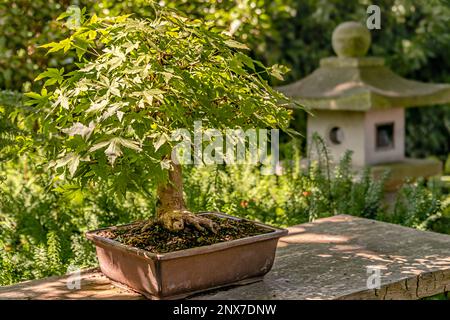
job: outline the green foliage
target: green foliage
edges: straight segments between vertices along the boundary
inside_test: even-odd
[[[50,68],[36,78],[46,80],[40,93],[32,92],[26,94],[30,99],[26,104],[35,106],[39,109],[42,133],[46,141],[50,141],[49,157],[57,161],[50,165],[56,169],[62,167],[79,185],[84,186],[91,182],[110,182],[117,193],[123,194],[132,187],[141,190],[148,190],[148,181],[162,182],[171,166],[170,156],[175,142],[170,140],[171,133],[179,127],[194,131],[194,121],[201,120],[205,127],[222,130],[239,127],[244,129],[269,127],[286,129],[289,121],[289,112],[285,107],[289,100],[270,87],[262,76],[271,74],[279,78],[284,70],[278,65],[268,68],[239,51],[247,46],[213,30],[212,25],[180,16],[178,12],[164,9],[154,5],[156,19],[134,19],[124,16],[113,18],[81,17],[81,23],[67,39],[45,45],[52,52],[75,50],[80,62],[75,70],[65,74],[64,69]]]
[[[0,88],[23,91],[28,91],[37,75],[48,67],[52,67],[64,65],[69,67],[74,61],[75,55],[65,56],[61,54],[49,56],[39,46],[46,43],[62,40],[67,29],[64,23],[56,20],[60,13],[65,11],[73,4],[87,8],[87,12],[101,17],[131,13],[136,17],[147,18],[155,18],[155,13],[149,0],[81,0],[75,1],[65,0],[61,1],[51,0],[0,0],[0,11],[2,18],[0,32],[0,65],[5,71],[0,74]],[[266,53],[270,42],[279,38],[279,31],[274,28],[275,21],[291,16],[295,13],[290,6],[290,1],[278,0],[269,2],[265,1],[257,1],[253,3],[245,1],[185,0],[162,2],[167,7],[179,9],[194,19],[200,19],[208,21],[214,21],[215,25],[222,28],[256,50],[261,55]]]
[[[28,134],[26,131],[26,126],[23,122],[22,112],[22,94],[17,93],[10,91],[0,91],[0,160],[3,160],[12,156],[20,152],[19,146],[25,141]]]
[[[248,1],[182,0],[161,1],[166,6],[179,9],[190,17],[210,21],[227,31],[251,49],[249,55],[267,65],[284,64],[292,70],[285,79],[290,82],[304,77],[317,67],[320,59],[333,54],[330,44],[331,33],[339,23],[349,20],[364,22],[367,17],[366,9],[369,4],[366,0],[349,1],[341,0],[275,0],[271,1],[257,0]],[[95,13],[100,17],[130,13],[136,17],[153,18],[155,13],[147,0],[80,0],[76,1],[36,0],[0,0],[0,70],[0,89],[10,89],[20,91],[29,91],[37,75],[48,67],[60,69],[62,65],[70,72],[76,58],[75,53],[46,55],[44,50],[38,47],[43,44],[62,40],[67,30],[63,22],[54,20],[72,4],[87,8],[88,13]],[[382,10],[382,29],[372,31],[373,43],[370,54],[385,57],[392,68],[404,76],[430,82],[450,82],[449,61],[446,55],[450,50],[449,5],[441,0],[383,0],[376,3]],[[444,160],[450,151],[449,138],[450,109],[447,105],[430,108],[408,109],[406,127],[407,154],[414,157],[436,155]],[[304,114],[298,112],[292,126],[300,132],[305,133]],[[34,88],[38,88],[44,81],[34,83]],[[275,80],[272,84],[281,84],[280,80]]]
[[[44,1],[22,0],[0,0],[0,15],[2,18],[0,22],[0,88],[21,91],[30,89],[32,81],[37,74],[42,70],[56,62],[58,58],[45,58],[43,50],[38,50],[39,45],[52,41],[58,38],[63,30],[61,24],[55,22],[53,19],[60,11],[64,11],[71,1],[58,1],[54,0]]]
[[[285,226],[311,221],[315,219],[341,213],[371,217],[375,218],[383,209],[381,203],[382,193],[379,187],[380,182],[376,182],[369,178],[367,174],[360,176],[350,174],[346,178],[340,173],[348,168],[342,163],[334,169],[329,180],[324,169],[315,162],[310,169],[299,167],[295,168],[287,167],[283,175],[262,175],[259,169],[249,166],[206,167],[201,169],[193,169],[186,173],[185,186],[189,207],[194,211],[201,211],[210,210],[223,212],[276,225]]]
[[[450,300],[450,296],[449,292],[445,292],[445,293],[438,294],[430,297],[423,298],[420,300]]]
[[[135,194],[130,194],[124,202],[103,189],[92,189],[84,193],[82,199],[74,198],[63,192],[47,188],[52,182],[52,176],[38,164],[32,168],[29,163],[40,159],[23,157],[18,161],[0,162],[1,177],[0,188],[0,286],[26,280],[45,277],[58,274],[64,274],[70,266],[83,268],[96,265],[95,253],[92,246],[84,237],[84,233],[89,230],[148,218],[153,212],[153,199],[142,198]]]
[[[431,180],[427,182],[423,180],[420,180],[413,184],[406,184],[400,191],[397,196],[397,200],[392,213],[383,215],[382,220],[424,230],[432,230],[444,233],[450,233],[450,195],[442,195],[442,187],[438,180]]]
[[[450,154],[449,154],[445,163],[444,168],[444,173],[448,175],[450,175]]]
[[[381,220],[429,230],[450,233],[450,198],[442,197],[439,185],[431,182],[428,186],[424,182],[405,184],[391,210],[382,200],[384,196],[380,181],[373,181],[368,171],[358,173],[351,171],[351,156],[349,152],[335,167],[322,151],[319,157],[309,165],[301,165],[297,141],[293,141],[292,148],[293,152],[283,160],[286,165],[282,176],[263,175],[258,167],[250,166],[217,166],[187,167],[184,171],[185,190],[188,206],[193,212],[215,210],[280,226],[287,226],[310,221],[335,214],[349,214]],[[0,285],[65,273],[70,266],[83,268],[97,265],[93,246],[84,237],[85,231],[103,227],[123,224],[138,220],[147,219],[154,214],[154,199],[147,195],[143,197],[137,193],[127,192],[125,199],[120,199],[105,188],[87,188],[80,194],[78,189],[73,189],[61,184],[56,188],[47,188],[53,183],[53,176],[41,165],[40,158],[29,158],[22,156],[17,160],[0,162],[2,177],[0,184]]]
[[[450,154],[450,105],[435,106],[422,108],[406,109],[406,147],[407,156],[419,158],[431,156],[437,156],[441,161],[445,161]],[[450,78],[444,81],[448,83]]]

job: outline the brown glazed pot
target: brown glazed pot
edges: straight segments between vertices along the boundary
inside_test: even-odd
[[[161,254],[157,254],[144,250],[132,247],[98,235],[98,231],[115,230],[126,226],[111,227],[87,232],[85,237],[94,242],[101,271],[112,280],[142,294],[151,299],[171,299],[184,298],[198,292],[231,285],[251,283],[260,280],[272,267],[274,260],[277,243],[279,238],[287,234],[287,230],[278,228],[255,222],[258,225],[274,231],[268,233],[211,245],[182,250]],[[224,218],[240,220],[246,220],[219,213],[201,213],[201,215],[213,215]]]

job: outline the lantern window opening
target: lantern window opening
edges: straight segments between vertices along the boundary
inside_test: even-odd
[[[394,149],[395,147],[394,135],[395,123],[393,122],[390,122],[386,123],[382,123],[376,124],[376,130],[375,134],[376,140],[375,147],[377,151],[381,151]]]
[[[329,138],[332,143],[336,145],[338,145],[342,143],[344,139],[344,134],[342,128],[335,126],[331,128],[331,129],[329,132]]]

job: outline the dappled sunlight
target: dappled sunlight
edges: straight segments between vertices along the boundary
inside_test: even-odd
[[[289,243],[281,241],[279,241],[277,245],[278,248],[282,248],[288,246],[289,244]]]
[[[384,258],[383,255],[373,254],[375,253],[363,252],[359,252],[354,255],[357,257],[359,257],[373,261],[381,261],[389,263],[393,261],[392,260]]]
[[[333,96],[344,92],[350,89],[356,88],[360,88],[364,87],[364,83],[363,83],[360,81],[351,81],[343,83],[337,85],[334,87],[328,92],[323,95],[328,96]]]
[[[348,237],[328,234],[324,234],[304,233],[306,234],[301,234],[289,235],[280,240],[280,242],[295,243],[297,244],[302,243],[344,243],[349,241],[351,239]]]
[[[334,251],[338,251],[347,252],[352,251],[359,250],[363,249],[363,247],[359,245],[334,245],[330,250]]]
[[[450,255],[448,256],[431,255],[424,258],[419,258],[413,259],[409,261],[403,266],[402,274],[412,274],[417,275],[425,271],[434,269],[445,270],[450,268]]]
[[[309,296],[313,299],[329,296],[332,291],[341,291],[367,292],[367,280],[370,275],[370,270],[379,270],[380,274],[381,285],[386,287],[397,286],[390,296],[413,297],[419,295],[427,295],[431,292],[442,290],[441,281],[448,281],[449,275],[444,274],[450,269],[450,238],[443,235],[421,231],[344,215],[327,218],[289,228],[289,235],[281,239],[274,269],[281,268],[287,268],[286,272],[276,272],[276,277],[270,278],[276,285],[275,292],[282,297],[289,297],[289,291],[279,292],[288,285],[283,282],[278,282],[277,277],[281,277],[306,289],[315,287],[316,291]],[[416,280],[418,276],[422,277],[424,274],[429,275],[431,280],[423,281]],[[298,289],[293,289],[292,294],[298,294]],[[323,286],[323,290],[317,290],[318,286]]]
[[[289,228],[289,235],[305,232],[307,230],[303,227],[299,226],[294,226]]]
[[[69,289],[67,285],[67,276],[61,277],[51,277],[46,279],[29,282],[25,282],[17,285],[11,286],[0,287],[0,300],[15,299],[33,299],[46,300],[61,299],[65,300],[78,299],[105,299],[109,300],[114,299],[143,299],[140,295],[128,290],[116,287],[104,276],[97,270],[90,271],[81,273],[80,280],[80,288]]]

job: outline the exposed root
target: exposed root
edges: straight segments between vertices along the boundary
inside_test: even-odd
[[[214,233],[217,233],[218,226],[210,219],[194,214],[187,210],[183,196],[183,190],[181,166],[173,164],[173,170],[169,170],[169,181],[165,184],[159,185],[157,189],[157,200],[156,215],[165,228],[172,231],[181,231],[188,225],[195,227],[197,230],[201,231],[208,230]]]
[[[167,229],[175,231],[179,231],[184,229],[188,225],[195,227],[197,230],[201,231],[208,230],[214,233],[217,233],[218,228],[217,224],[210,219],[193,213],[184,209],[183,211],[174,211],[169,213],[161,214],[159,219]]]
[[[187,226],[185,221],[185,229],[181,231],[171,231],[164,227],[160,219],[154,219],[146,221],[140,221],[133,225],[123,227],[99,232],[100,236],[115,240],[123,244],[148,251],[154,253],[164,253],[204,246],[230,241],[260,234],[273,232],[273,230],[262,227],[250,221],[242,220],[228,219],[212,215],[193,215],[196,217],[195,221],[198,222],[199,218],[207,218],[214,222],[217,226],[217,234],[207,230],[207,227],[199,223],[202,228],[206,231],[198,231],[195,226]],[[209,225],[209,222],[205,224]]]

